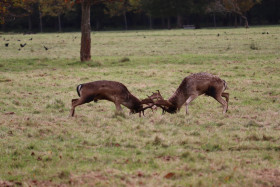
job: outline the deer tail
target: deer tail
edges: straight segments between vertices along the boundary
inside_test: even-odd
[[[80,98],[80,91],[82,87],[82,84],[81,84],[77,86],[77,93]]]
[[[223,80],[224,84],[224,90],[228,89],[228,88],[227,84],[225,80]]]

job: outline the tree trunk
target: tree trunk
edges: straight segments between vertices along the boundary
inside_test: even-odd
[[[81,42],[80,59],[82,61],[90,61],[91,59],[91,35],[90,16],[90,0],[84,0],[82,3],[82,11],[81,30],[82,34],[81,38]]]
[[[95,27],[97,31],[101,30],[101,26],[100,21],[97,17],[96,22],[96,26]]]
[[[152,29],[153,29],[153,24],[152,17],[149,13],[149,28]]]
[[[237,14],[233,15],[235,16],[235,22],[234,25],[235,23],[235,28],[237,28]]]
[[[58,22],[59,32],[62,32],[61,17],[60,14],[59,16],[58,14]]]
[[[1,28],[3,32],[4,31],[6,30],[6,24],[4,24],[6,23],[2,24]]]
[[[43,30],[42,19],[42,13],[40,11],[39,13],[40,25],[39,23],[40,27],[40,31],[42,34]]]
[[[167,19],[167,25],[168,29],[171,29],[171,21],[169,16]]]
[[[249,28],[248,21],[247,17],[242,15],[243,20],[244,18],[245,24],[245,28]]]
[[[178,28],[182,28],[183,27],[182,20],[182,16],[181,15],[177,15],[177,26]]]
[[[213,16],[214,27],[218,26],[216,24],[216,15],[214,11]]]
[[[30,33],[32,30],[32,24],[31,15],[29,15],[28,18],[28,29]]]
[[[126,11],[123,11],[124,22],[125,30],[129,29],[128,28],[128,25],[127,20]]]
[[[162,15],[161,20],[162,28],[165,28],[165,19]]]
[[[248,20],[246,16],[247,15],[245,15],[242,13],[238,12],[237,14],[239,14],[244,20],[245,28],[249,28],[248,21]]]

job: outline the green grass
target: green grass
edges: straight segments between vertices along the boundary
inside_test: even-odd
[[[218,29],[106,32],[93,32],[92,37],[92,62],[79,63],[80,33],[22,35],[7,33],[0,36],[0,186],[10,183],[16,185],[38,185],[53,186],[59,184],[79,186],[142,186],[280,186],[279,176],[280,130],[280,27],[257,27],[248,29]],[[161,111],[147,111],[146,116],[140,118],[136,115],[128,115],[129,110],[124,107],[124,115],[115,115],[115,105],[107,101],[86,104],[76,108],[76,117],[69,118],[71,99],[77,98],[76,86],[81,83],[99,80],[114,80],[124,83],[133,94],[142,99],[159,88],[164,98],[171,96],[185,76],[201,71],[212,73],[227,81],[230,95],[229,110],[226,115],[222,115],[222,108],[213,98],[200,96],[189,107],[190,114],[185,116],[185,107],[178,113],[161,115]],[[19,43],[28,44],[18,52]],[[9,47],[5,47],[6,40],[9,40]],[[48,52],[42,47],[49,47]]]

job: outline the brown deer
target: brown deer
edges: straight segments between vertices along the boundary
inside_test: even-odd
[[[123,105],[128,108],[130,109],[130,113],[133,114],[138,112],[140,117],[142,111],[144,116],[144,110],[148,109],[153,107],[150,100],[141,101],[129,92],[126,86],[119,82],[103,80],[99,81],[91,82],[78,85],[77,88],[77,92],[80,98],[78,99],[72,99],[72,106],[70,114],[70,116],[74,116],[75,111],[75,107],[76,107],[85,103],[88,103],[92,101],[96,102],[99,100],[107,100],[112,102],[115,104],[117,112],[118,113],[122,111],[121,105]],[[144,104],[148,104],[148,106],[144,108],[143,107]]]
[[[210,96],[217,100],[223,107],[223,113],[226,113],[228,109],[229,93],[223,92],[228,88],[226,82],[218,77],[208,73],[201,72],[201,73],[192,74],[184,78],[183,80],[175,92],[168,100],[164,100],[159,91],[157,93],[153,93],[152,97],[149,96],[146,101],[150,101],[157,106],[163,108],[163,113],[166,112],[171,113],[175,113],[180,110],[180,109],[185,102],[186,106],[186,114],[188,114],[188,106],[194,99],[203,94]],[[222,97],[226,97],[226,101],[222,98]]]

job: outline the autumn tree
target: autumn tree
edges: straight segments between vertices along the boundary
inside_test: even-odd
[[[42,16],[46,16],[47,15],[55,17],[59,18],[58,19],[58,24],[59,32],[62,32],[61,15],[62,15],[68,11],[72,10],[71,9],[71,5],[70,7],[69,3],[65,2],[65,0],[45,0],[40,2],[40,6],[42,14]]]
[[[132,11],[133,8],[131,4],[131,0],[124,0],[120,1],[110,2],[110,1],[105,3],[107,9],[104,11],[112,17],[113,16],[123,16],[124,23],[124,27],[126,31],[128,28],[127,17],[127,13],[131,11]]]
[[[247,15],[246,17],[246,12],[250,10],[253,6],[259,3],[261,3],[261,0],[217,0],[215,6],[216,4],[216,10],[219,10],[224,12],[233,13],[243,18],[245,23],[245,27],[247,28],[249,27],[248,22]]]
[[[27,13],[25,9],[26,1],[27,0],[0,0],[0,21],[3,25],[4,24],[6,20],[7,21],[15,19],[17,17],[21,17],[27,15]]]

